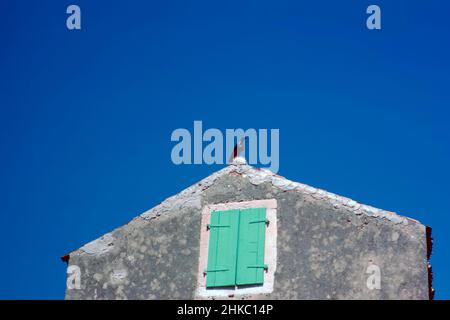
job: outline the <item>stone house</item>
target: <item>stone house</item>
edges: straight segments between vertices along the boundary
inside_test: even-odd
[[[68,265],[66,299],[428,299],[432,298],[431,271],[428,260],[431,252],[431,229],[417,221],[391,212],[371,207],[337,195],[280,177],[267,170],[254,168],[246,164],[244,159],[236,158],[233,163],[133,219],[128,223],[62,257]]]

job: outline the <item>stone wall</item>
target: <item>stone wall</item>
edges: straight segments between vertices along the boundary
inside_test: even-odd
[[[366,214],[363,209],[355,210],[354,205],[339,205],[320,192],[306,192],[296,187],[280,187],[281,183],[276,183],[276,177],[255,179],[251,174],[259,174],[257,170],[250,167],[231,166],[189,188],[127,224],[71,253],[68,265],[77,265],[81,272],[81,288],[66,290],[66,299],[195,299],[196,293],[199,253],[201,212],[203,205],[264,199],[276,199],[278,208],[277,213],[278,236],[277,245],[277,266],[273,292],[256,298],[279,299],[429,299],[426,228],[416,221],[389,213]],[[381,273],[381,289],[369,289],[367,285],[367,270],[370,265],[377,265]]]

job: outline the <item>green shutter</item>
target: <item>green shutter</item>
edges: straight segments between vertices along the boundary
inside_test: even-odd
[[[212,212],[209,228],[210,235],[209,239],[208,260],[206,275],[206,287],[234,286],[236,282],[236,270],[239,217],[239,210],[229,210],[225,211],[216,211]]]
[[[264,251],[266,224],[266,208],[251,208],[240,210],[239,235],[236,280],[236,285],[264,284],[264,271],[265,267],[264,262]]]
[[[266,223],[266,208],[251,208],[249,209],[238,210],[216,211],[212,212],[209,226],[209,242],[206,287],[215,287],[241,285],[263,284],[264,280],[264,259]]]

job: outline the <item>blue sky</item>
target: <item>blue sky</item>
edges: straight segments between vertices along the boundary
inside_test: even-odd
[[[0,299],[60,299],[64,297],[66,266],[59,260],[60,256],[127,222],[133,217],[223,166],[172,165],[170,134],[176,128],[192,129],[194,120],[202,120],[204,128],[280,128],[280,175],[417,219],[433,228],[435,242],[432,260],[436,298],[450,299],[450,241],[449,162],[450,53],[448,16],[450,5],[447,1],[432,0],[422,3],[411,1],[175,1],[4,1],[0,2],[0,211],[0,260]],[[370,31],[365,27],[366,9],[369,4],[378,4],[382,11],[382,30]],[[82,12],[82,30],[70,31],[65,26],[67,5],[78,4]]]

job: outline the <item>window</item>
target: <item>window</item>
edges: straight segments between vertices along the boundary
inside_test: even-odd
[[[206,288],[214,287],[233,286],[252,285],[263,284],[264,280],[264,270],[268,268],[264,263],[264,253],[266,225],[268,222],[265,208],[248,208],[246,209],[240,209],[221,211],[213,211],[211,215],[211,222],[207,227],[210,233],[209,237],[208,260],[206,274]]]
[[[213,299],[218,297],[226,299],[257,298],[264,298],[266,294],[273,292],[277,262],[277,201],[273,199],[256,200],[210,204],[206,204],[202,210],[200,228],[200,239],[199,258],[195,299]]]

